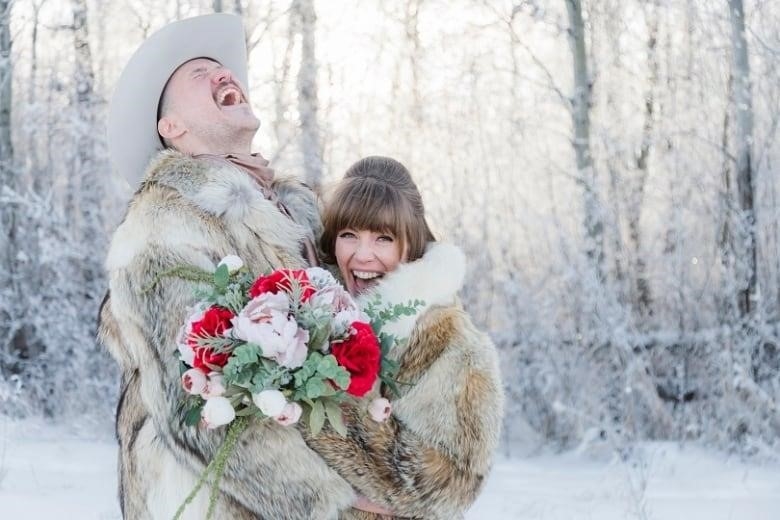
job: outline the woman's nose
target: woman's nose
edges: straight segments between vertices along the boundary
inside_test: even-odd
[[[355,256],[356,260],[365,261],[369,261],[374,258],[374,254],[373,249],[369,244],[361,242],[359,243],[355,252]]]

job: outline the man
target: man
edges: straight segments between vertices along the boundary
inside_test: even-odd
[[[314,260],[310,245],[320,223],[314,195],[295,181],[274,181],[266,160],[249,154],[259,122],[248,103],[246,85],[246,51],[240,18],[229,15],[208,15],[171,24],[150,37],[131,58],[120,79],[111,103],[108,126],[110,153],[117,169],[135,186],[144,176],[110,245],[107,260],[109,291],[100,312],[99,336],[120,366],[122,379],[116,426],[119,445],[119,494],[124,519],[171,519],[221,445],[225,431],[185,426],[179,404],[182,397],[176,337],[194,300],[192,283],[173,277],[156,278],[171,267],[186,265],[213,271],[221,257],[237,254],[253,273],[281,267],[299,268]],[[335,519],[355,498],[353,490],[308,449],[296,429],[258,420],[245,431],[226,464],[215,519]],[[204,518],[208,491],[203,491],[186,509],[182,518]]]

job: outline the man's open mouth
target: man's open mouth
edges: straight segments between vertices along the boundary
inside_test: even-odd
[[[215,101],[219,107],[224,107],[237,105],[245,102],[243,95],[237,87],[233,85],[227,85],[218,90],[215,96]]]

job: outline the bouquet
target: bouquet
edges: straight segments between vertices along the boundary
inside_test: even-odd
[[[346,435],[340,404],[349,399],[364,398],[380,379],[396,394],[395,376],[399,365],[387,356],[397,339],[380,331],[384,323],[412,313],[421,302],[385,307],[375,300],[361,310],[351,296],[328,271],[318,267],[296,270],[280,269],[256,278],[245,268],[240,258],[230,255],[222,260],[213,274],[188,268],[176,268],[163,274],[206,283],[207,288],[196,291],[197,302],[176,338],[182,371],[181,382],[187,397],[183,404],[185,423],[212,429],[229,425],[225,441],[211,464],[207,467],[198,484],[176,514],[177,519],[209,476],[213,474],[212,494],[207,518],[211,516],[216,500],[217,486],[227,458],[250,417],[274,421],[287,427],[303,419],[315,436],[327,421],[342,435]],[[373,420],[382,421],[391,413],[390,401],[378,396],[366,407]]]

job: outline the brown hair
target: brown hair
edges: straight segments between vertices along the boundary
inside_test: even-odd
[[[407,247],[407,261],[413,261],[422,257],[427,243],[435,239],[425,218],[424,207],[421,195],[409,172],[403,164],[389,157],[371,156],[360,160],[350,167],[328,202],[323,219],[324,230],[320,242],[325,262],[335,264],[335,245],[337,234],[345,228],[392,233],[399,242],[402,251]]]

